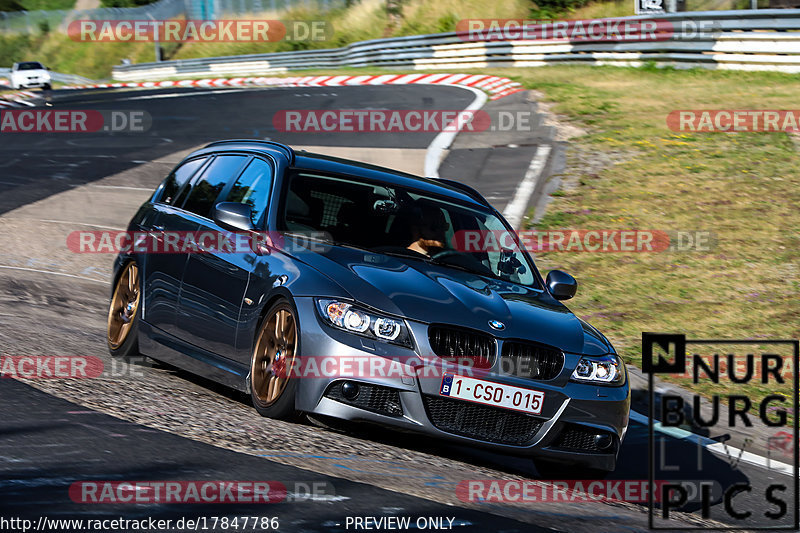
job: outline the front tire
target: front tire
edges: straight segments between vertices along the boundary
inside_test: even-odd
[[[111,355],[117,357],[130,357],[138,354],[138,324],[140,312],[141,293],[139,268],[135,262],[131,261],[125,265],[117,280],[113,294],[110,302],[107,323],[107,344]]]
[[[293,305],[285,299],[274,304],[266,314],[259,328],[253,353],[251,357],[250,382],[250,390],[252,402],[257,412],[263,416],[276,419],[290,419],[296,417],[295,400],[298,379],[291,377],[291,372],[298,360],[299,348],[299,338],[297,322],[297,313]]]
[[[43,90],[47,91],[51,91],[52,89],[52,85],[48,83],[43,86]]]

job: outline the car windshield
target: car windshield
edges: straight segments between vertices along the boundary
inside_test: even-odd
[[[37,62],[24,62],[18,64],[17,70],[43,70],[44,68],[42,64]]]
[[[291,176],[280,223],[283,230],[307,234],[313,232],[334,243],[412,260],[424,261],[528,286],[538,286],[532,265],[515,244],[512,233],[498,216],[488,209],[465,205],[410,189],[306,172],[298,172]]]

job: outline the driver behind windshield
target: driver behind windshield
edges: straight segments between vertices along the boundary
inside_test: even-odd
[[[420,216],[416,217],[411,225],[411,229],[413,242],[407,246],[408,249],[426,256],[430,257],[444,249],[447,238],[446,233],[450,227],[441,209],[431,205],[422,203],[419,207]]]

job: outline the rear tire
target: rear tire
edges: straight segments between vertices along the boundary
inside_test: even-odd
[[[290,375],[298,357],[300,344],[297,320],[297,312],[293,304],[286,299],[277,302],[268,310],[259,328],[251,360],[249,384],[251,399],[256,411],[262,416],[277,419],[291,419],[296,418],[295,400],[297,388],[297,378]]]
[[[111,355],[117,357],[131,357],[139,354],[138,345],[138,325],[140,313],[141,292],[139,268],[135,262],[131,261],[124,266],[117,280],[113,294],[110,302],[107,323],[107,344]]]

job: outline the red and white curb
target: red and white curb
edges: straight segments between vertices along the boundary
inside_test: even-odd
[[[448,74],[407,74],[409,75],[341,76],[269,77],[249,77],[149,82],[130,82],[62,87],[62,89],[111,88],[151,88],[174,87],[231,87],[254,86],[296,87],[321,87],[375,85],[400,85],[423,84],[460,86],[480,89],[489,94],[491,100],[495,100],[523,90],[520,84],[509,79],[490,75]]]
[[[30,91],[20,91],[20,92],[3,95],[0,95],[0,108],[27,106],[31,107],[35,105],[27,100],[30,99],[40,97],[38,94]]]

